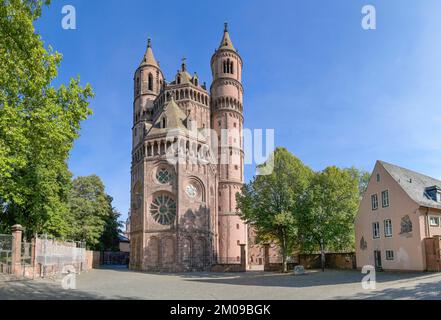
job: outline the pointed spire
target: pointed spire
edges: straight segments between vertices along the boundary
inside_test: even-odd
[[[147,43],[147,48],[142,61],[141,64],[142,65],[148,65],[146,64],[157,66],[155,67],[159,67],[159,66],[154,56],[153,51],[151,45],[151,40],[149,37]]]
[[[228,30],[228,24],[226,21],[224,24],[224,32],[223,37],[220,44],[219,49],[228,49],[235,50],[235,49],[230,38]]]
[[[181,69],[182,71],[186,71],[186,59],[184,56],[182,59]]]

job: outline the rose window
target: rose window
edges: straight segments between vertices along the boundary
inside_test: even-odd
[[[162,225],[168,225],[172,224],[176,216],[176,205],[175,201],[166,195],[160,195],[154,199],[150,206],[150,210],[151,214],[155,221]]]
[[[197,188],[191,184],[189,184],[186,188],[186,192],[189,197],[191,198],[195,198],[197,195]]]
[[[157,171],[156,177],[158,181],[162,184],[166,184],[170,182],[171,178],[171,174],[170,173],[167,169],[163,168]]]

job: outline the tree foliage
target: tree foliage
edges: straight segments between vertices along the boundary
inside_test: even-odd
[[[98,249],[102,251],[119,251],[119,236],[122,232],[123,222],[119,220],[121,215],[112,205],[113,198],[108,195],[107,199],[109,206],[109,211],[108,215],[104,218],[104,229],[100,237]]]
[[[263,165],[274,163],[274,167],[272,173],[268,175],[262,175],[256,176],[250,183],[243,185],[242,192],[237,194],[238,208],[243,219],[249,223],[255,229],[258,243],[274,241],[280,246],[283,263],[283,271],[287,272],[287,257],[292,253],[293,249],[298,242],[298,225],[296,213],[302,210],[302,199],[308,187],[312,171],[307,167],[297,158],[290,153],[284,148],[277,148],[271,156],[273,158]]]
[[[91,114],[88,101],[93,95],[90,85],[81,87],[79,78],[71,79],[69,84],[55,88],[50,84],[57,75],[57,70],[61,61],[61,55],[50,47],[45,48],[41,38],[35,31],[33,24],[40,16],[42,7],[51,1],[26,0],[0,0],[0,88],[0,229],[5,229],[15,223],[20,223],[25,227],[28,234],[46,232],[56,236],[66,236],[69,232],[66,216],[68,212],[67,199],[71,176],[68,170],[67,160],[74,141],[79,135],[80,123]]]
[[[69,207],[69,216],[71,228],[71,232],[70,237],[75,240],[80,241],[86,241],[89,247],[93,248],[98,245],[100,238],[103,234],[106,222],[112,209],[108,196],[105,192],[104,185],[99,177],[95,175],[79,177],[73,180],[73,186],[69,193],[68,199]]]
[[[348,170],[338,168],[333,165],[320,172],[315,173],[313,177],[304,201],[304,209],[299,216],[298,220],[300,229],[301,247],[302,251],[321,251],[322,268],[324,269],[325,257],[325,251],[337,251],[353,249],[354,235],[354,221],[359,201],[359,188],[358,180],[352,176]]]
[[[360,201],[362,198],[367,188],[370,178],[370,173],[366,171],[360,170],[354,167],[351,167],[346,169],[350,176],[358,182],[359,195]]]

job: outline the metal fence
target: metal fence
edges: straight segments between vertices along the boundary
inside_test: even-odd
[[[12,235],[8,235],[0,234],[0,273],[11,273],[12,250],[12,239],[13,239]]]
[[[37,235],[35,241],[35,247],[36,263],[41,266],[41,277],[51,276],[55,276],[63,273],[65,268],[73,266],[77,272],[81,272],[86,261],[86,248],[84,242],[64,241],[49,238],[47,235]]]
[[[131,255],[127,252],[120,252],[104,251],[102,252],[101,253],[101,263],[104,265],[129,265],[129,255]]]

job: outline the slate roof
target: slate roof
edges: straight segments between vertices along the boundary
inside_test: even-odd
[[[436,179],[420,173],[388,163],[383,161],[378,161],[385,169],[402,188],[409,196],[409,197],[422,206],[441,209],[441,203],[434,200],[425,192],[428,187],[436,186],[441,187],[441,180]]]
[[[119,233],[118,238],[120,242],[130,242],[130,240],[126,237],[120,234]]]

